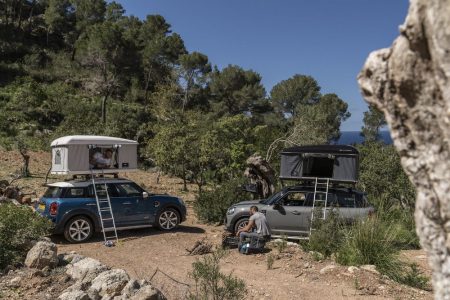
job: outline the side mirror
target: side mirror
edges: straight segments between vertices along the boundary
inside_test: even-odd
[[[143,198],[148,198],[149,196],[149,194],[148,193],[144,191],[142,194]]]

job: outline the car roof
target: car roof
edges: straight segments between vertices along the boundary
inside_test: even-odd
[[[90,180],[73,180],[58,182],[46,184],[46,186],[51,187],[62,187],[60,188],[69,187],[86,187],[92,184],[92,180],[88,179]],[[97,183],[103,184],[104,183],[121,183],[134,182],[130,180],[122,178],[98,178],[94,181]]]
[[[314,185],[298,185],[294,186],[290,186],[283,188],[284,193],[285,192],[290,191],[297,191],[301,190],[306,191],[314,191]],[[351,192],[359,194],[365,194],[365,192],[359,191],[350,187],[336,186],[330,186],[328,190],[331,191]],[[324,187],[323,188],[322,186],[321,191],[323,191]]]

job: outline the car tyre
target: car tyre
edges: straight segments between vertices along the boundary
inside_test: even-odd
[[[65,239],[71,243],[81,243],[86,241],[90,239],[94,232],[94,227],[92,221],[88,218],[84,216],[76,216],[69,220],[66,224],[64,230],[64,235]]]
[[[161,210],[161,211],[158,215],[156,220],[157,224],[157,227],[161,230],[165,231],[169,231],[175,229],[180,223],[180,216],[178,212],[175,209],[171,208],[166,208]]]
[[[250,218],[242,218],[238,220],[235,224],[234,229],[234,233],[235,233],[239,232],[237,231],[243,228],[248,225],[249,219]]]

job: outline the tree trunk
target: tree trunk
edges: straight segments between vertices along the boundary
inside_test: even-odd
[[[375,105],[384,112],[396,147],[400,155],[402,164],[405,170],[417,189],[416,209],[415,214],[417,233],[423,247],[428,253],[428,259],[433,272],[433,282],[436,299],[450,299],[450,160],[450,55],[450,6],[448,0],[411,0],[408,15],[404,24],[400,29],[400,35],[394,42],[390,49],[383,49],[370,54],[358,78],[363,94],[368,102]]]
[[[109,90],[104,96],[102,100],[101,111],[101,119],[103,124],[106,124],[106,108],[107,100],[109,96]]]
[[[30,176],[29,167],[29,161],[30,157],[27,153],[27,150],[23,148],[22,147],[19,151],[23,159],[23,166],[21,172],[21,176],[25,178]]]

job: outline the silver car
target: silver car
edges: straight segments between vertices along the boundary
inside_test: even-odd
[[[264,213],[271,228],[273,238],[285,236],[291,239],[299,239],[309,235],[314,198],[314,187],[308,186],[296,186],[285,188],[281,191],[264,200],[245,201],[235,204],[228,209],[225,221],[226,230],[234,233],[248,224],[249,214],[250,207],[254,205],[258,207],[260,212]],[[374,213],[374,208],[367,202],[367,198],[365,193],[354,190],[350,188],[337,187],[328,189],[326,213],[332,210],[337,212],[344,222],[351,223],[358,219],[364,218]],[[325,198],[325,193],[315,195],[318,200]]]

